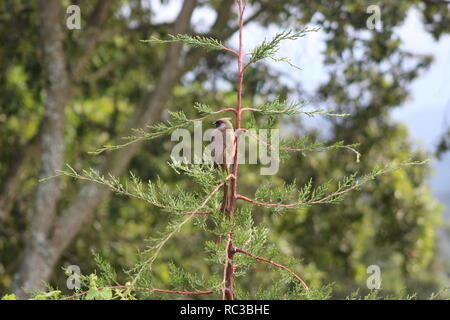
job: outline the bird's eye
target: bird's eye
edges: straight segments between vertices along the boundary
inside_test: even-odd
[[[221,124],[221,122],[219,121],[217,121],[214,123],[216,127],[219,127]]]

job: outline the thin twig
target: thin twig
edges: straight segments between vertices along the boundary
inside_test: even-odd
[[[257,256],[251,253],[239,248],[234,248],[235,252],[242,253],[259,261],[265,262],[272,265],[282,269],[288,272],[294,276],[303,286],[306,290],[309,290],[309,288],[300,276],[287,267],[285,266],[263,257]]]
[[[233,49],[225,47],[221,50],[223,50],[226,51],[236,56],[237,56],[239,55],[237,51]]]
[[[225,185],[226,181],[225,181],[216,186],[214,189],[209,195],[203,202],[200,206],[196,211],[183,211],[183,213],[190,214],[207,214],[211,212],[199,211],[197,211],[206,205],[208,203],[215,193],[216,193]]]

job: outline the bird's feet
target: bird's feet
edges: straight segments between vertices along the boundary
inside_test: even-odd
[[[234,179],[233,180],[235,179],[235,175],[233,174],[228,174],[228,177],[227,175],[226,180]]]

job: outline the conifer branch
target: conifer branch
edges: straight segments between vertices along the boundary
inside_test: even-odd
[[[204,115],[204,117],[195,119],[192,121],[201,120],[205,118],[210,115],[218,114],[220,113],[229,111],[230,112],[236,112],[236,109],[234,108],[223,108],[217,111],[213,111],[211,107],[209,105],[201,103],[196,102],[195,104],[194,102],[194,108],[202,115]]]
[[[238,248],[234,248],[235,252],[241,253],[246,255],[259,261],[261,261],[272,265],[282,269],[288,272],[296,278],[303,286],[306,290],[309,290],[309,288],[306,284],[302,278],[293,271],[287,267],[273,261],[260,256],[257,256],[245,250]]]
[[[132,286],[134,286],[138,280],[139,280],[145,269],[151,269],[153,263],[156,259],[160,252],[162,248],[172,236],[179,232],[181,228],[193,218],[196,214],[191,214],[186,218],[182,222],[175,225],[162,239],[158,239],[159,242],[148,250],[154,253],[147,259],[137,268],[137,272],[134,276],[131,282]]]
[[[311,189],[311,182],[304,187],[300,192],[299,198],[306,200],[291,204],[277,203],[272,203],[260,201],[238,194],[237,198],[246,202],[259,206],[268,207],[291,208],[295,208],[303,206],[308,206],[316,204],[333,203],[342,200],[343,196],[347,193],[362,186],[364,184],[374,179],[378,176],[386,173],[400,169],[401,167],[413,165],[421,165],[427,162],[429,160],[412,162],[408,160],[396,165],[387,164],[383,169],[375,169],[371,172],[357,179],[355,174],[344,178],[341,182],[339,182],[337,190],[328,195],[324,195],[325,191],[331,183],[331,180],[324,185],[314,190]],[[291,188],[286,194],[292,191]]]
[[[279,50],[281,42],[287,40],[296,40],[300,38],[305,36],[308,32],[317,32],[320,28],[307,28],[307,27],[299,31],[288,30],[278,33],[269,41],[265,40],[259,45],[253,49],[251,53],[251,57],[247,64],[245,65],[244,70],[250,65],[260,60],[267,58],[271,58],[275,60],[281,60],[287,62],[286,58],[277,58],[276,55]]]
[[[181,229],[181,227],[191,220],[195,215],[199,214],[200,210],[209,202],[212,197],[226,182],[221,182],[210,194],[193,212],[189,214],[187,218],[183,220],[179,223],[174,225],[169,232],[154,246],[149,249],[154,252],[149,258],[142,263],[134,277],[131,283],[133,286],[137,282],[142,274],[146,268],[151,268],[154,261],[162,248],[171,237]]]
[[[230,177],[226,177],[225,181],[218,184],[200,205],[194,204],[196,202],[195,195],[182,192],[175,196],[172,196],[166,192],[164,187],[159,180],[155,183],[148,181],[146,187],[131,171],[131,186],[121,183],[118,178],[111,175],[107,178],[95,170],[84,170],[80,174],[67,163],[68,170],[58,170],[56,176],[49,177],[45,179],[41,179],[40,182],[60,176],[68,176],[74,178],[99,184],[107,187],[115,193],[144,201],[152,205],[168,211],[179,212],[186,214],[209,214],[211,211],[200,211],[200,209],[206,206],[214,195],[221,189]],[[196,210],[185,210],[184,207],[195,206]],[[214,177],[210,176],[205,178],[211,181]],[[175,167],[176,164],[171,165]],[[205,181],[203,183],[209,183]]]
[[[236,51],[232,49],[227,47],[219,40],[215,39],[211,37],[199,36],[200,35],[193,36],[182,34],[173,35],[169,34],[169,39],[161,39],[154,37],[148,40],[141,40],[141,42],[146,43],[163,44],[168,43],[179,42],[194,48],[202,48],[208,51],[219,50],[223,50],[237,56],[238,55]]]
[[[290,103],[287,101],[282,101],[278,98],[273,101],[254,107],[248,107],[244,108],[239,112],[249,111],[258,112],[264,115],[293,115],[304,114],[310,117],[313,117],[317,115],[323,115],[337,117],[344,117],[350,114],[342,114],[336,113],[322,109],[310,110],[306,110],[302,109],[307,105],[307,102],[296,102]]]
[[[360,144],[353,144],[345,145],[343,141],[339,141],[331,145],[327,145],[323,142],[319,142],[307,143],[308,136],[301,139],[289,138],[281,139],[280,142],[279,150],[289,152],[300,152],[303,154],[306,152],[322,152],[334,150],[344,148],[349,150],[356,154],[356,162],[359,163],[362,154],[355,149]],[[273,149],[273,145],[265,140],[253,134],[247,129],[242,129],[242,131],[246,133],[246,135],[252,138]]]
[[[214,115],[226,112],[236,112],[235,108],[223,108],[217,111],[213,111],[208,105],[196,103],[194,106],[204,116],[196,119],[188,119],[186,115],[183,111],[169,112],[169,114],[172,120],[167,121],[162,123],[158,123],[147,127],[147,130],[141,129],[131,129],[134,134],[123,138],[124,139],[129,141],[125,143],[116,145],[105,145],[98,149],[88,153],[98,155],[106,151],[111,151],[120,149],[141,141],[153,140],[162,136],[170,134],[177,129],[192,127],[196,121],[200,121],[205,119],[212,115]]]

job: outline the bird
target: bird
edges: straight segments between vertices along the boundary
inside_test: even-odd
[[[216,167],[220,167],[227,173],[227,177],[232,171],[232,163],[233,165],[236,149],[236,136],[230,118],[221,118],[214,122],[215,129],[213,131],[211,137],[211,144],[214,153],[213,160]],[[231,193],[229,184],[227,182],[223,187],[223,195],[224,193],[221,209],[221,211],[225,211],[229,206]]]

